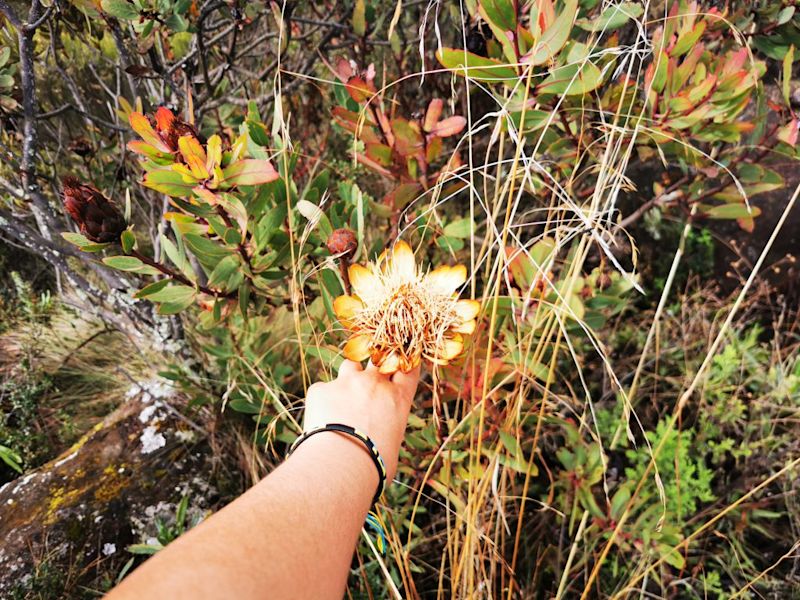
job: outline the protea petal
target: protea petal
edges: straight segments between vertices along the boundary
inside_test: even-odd
[[[355,362],[360,362],[366,359],[370,356],[370,338],[366,335],[356,335],[351,338],[345,345],[343,352],[344,356],[348,359]]]
[[[361,298],[367,298],[375,294],[380,287],[380,283],[377,276],[369,269],[359,264],[351,264],[348,270],[348,275],[353,292]]]
[[[464,321],[468,321],[476,318],[480,310],[480,304],[478,301],[469,299],[464,299],[456,302],[455,309],[458,316]]]
[[[473,318],[473,320],[465,321],[458,325],[451,328],[451,331],[456,332],[462,334],[472,334],[476,327],[476,322]]]
[[[392,352],[383,358],[379,367],[379,372],[383,374],[392,374],[399,370],[401,365],[401,356],[396,352]]]
[[[404,240],[399,240],[395,243],[388,261],[387,270],[393,271],[405,280],[411,280],[415,278],[416,274],[416,261],[411,247]]]
[[[333,307],[335,313],[340,322],[346,327],[349,327],[353,318],[359,311],[363,310],[364,306],[359,298],[347,295],[343,295],[338,297],[334,300]]]
[[[456,334],[457,335],[450,339],[445,339],[439,353],[439,358],[449,361],[458,356],[463,351],[463,342],[461,336]]]
[[[460,265],[454,266],[441,266],[427,274],[424,280],[425,284],[431,292],[442,295],[448,295],[452,294],[466,281],[467,271],[465,266]]]

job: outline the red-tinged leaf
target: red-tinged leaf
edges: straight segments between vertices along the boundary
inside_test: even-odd
[[[269,183],[278,179],[279,175],[269,161],[258,159],[244,159],[236,162],[223,169],[223,174],[224,182],[228,185],[257,185]]]
[[[345,83],[356,74],[352,67],[350,61],[342,57],[337,62],[335,71],[340,80]]]
[[[431,132],[431,133],[440,137],[448,137],[460,133],[464,128],[467,122],[465,118],[461,116],[452,116],[438,122]]]
[[[162,141],[153,128],[148,118],[143,114],[136,112],[131,112],[129,119],[130,125],[137,134],[146,142],[160,151],[165,152],[169,152],[170,148]]]
[[[741,229],[749,233],[753,233],[755,225],[755,220],[751,217],[747,217],[745,218],[741,218],[737,219],[737,223]]]
[[[379,163],[365,155],[366,154],[358,153],[356,155],[356,160],[360,163],[372,170],[386,177],[390,178],[394,178],[394,175],[387,169]]]
[[[175,121],[175,116],[169,108],[162,106],[157,109],[155,116],[157,130],[161,132],[167,132]]]
[[[434,162],[438,158],[441,153],[443,146],[442,138],[437,136],[433,136],[429,141],[426,147],[426,160],[429,164]]]
[[[418,127],[416,124],[402,118],[395,118],[390,121],[391,129],[394,134],[395,140],[395,150],[403,156],[407,156],[416,154],[423,144],[423,139]]]
[[[178,144],[182,156],[194,177],[200,180],[206,180],[210,175],[206,167],[207,159],[205,151],[199,141],[193,135],[188,135],[179,137]]]
[[[155,169],[146,173],[143,182],[145,186],[158,192],[175,197],[187,197],[191,195],[195,182],[186,182],[181,174],[169,168],[165,169]]]
[[[375,112],[381,131],[390,147],[394,147],[395,143],[395,135],[393,131],[388,117],[380,107],[376,107]]]
[[[220,203],[220,198],[217,194],[210,190],[202,186],[196,186],[193,190],[194,194],[200,199],[212,206],[215,206]]]
[[[161,164],[173,162],[173,158],[171,153],[164,152],[160,151],[156,148],[143,140],[133,140],[127,143],[128,149],[137,154],[145,156]]]
[[[734,52],[729,53],[722,72],[721,78],[726,75],[732,74],[744,69],[746,63],[748,58],[748,47],[742,47],[742,48]]]
[[[349,94],[353,100],[360,104],[370,99],[375,94],[375,87],[359,76],[350,78],[346,83],[345,86]]]
[[[383,197],[382,201],[385,205],[393,207],[395,209],[402,209],[415,199],[422,190],[421,186],[416,183],[403,183]]]
[[[381,139],[374,129],[375,123],[370,117],[368,113],[364,113],[367,117],[360,120],[360,114],[340,107],[334,107],[333,112],[334,118],[339,125],[348,131],[355,134],[357,138],[367,143],[379,143]]]
[[[799,124],[797,118],[793,118],[788,124],[779,129],[777,135],[779,140],[793,147],[797,144],[798,138],[798,128]]]
[[[438,122],[442,112],[444,103],[442,99],[432,99],[428,107],[423,124],[423,130],[427,132],[431,132]]]

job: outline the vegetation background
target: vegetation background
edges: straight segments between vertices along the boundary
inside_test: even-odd
[[[331,302],[348,287],[344,266],[371,259],[398,238],[409,241],[422,265],[466,264],[470,276],[460,295],[481,301],[481,314],[463,356],[446,367],[426,368],[409,427],[398,477],[379,508],[388,543],[383,556],[365,534],[354,559],[348,598],[800,598],[800,503],[798,495],[800,396],[797,169],[800,19],[794,0],[529,0],[265,2],[170,0],[0,0],[0,487],[0,595],[4,598],[90,598],[100,596],[137,565],[268,473],[297,434],[305,388],[336,370],[345,338]],[[351,231],[354,244],[337,248],[335,230]]]

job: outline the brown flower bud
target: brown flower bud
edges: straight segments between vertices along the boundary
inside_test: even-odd
[[[329,251],[333,255],[340,255],[348,258],[353,255],[356,250],[358,245],[356,237],[352,230],[345,228],[341,228],[333,231],[327,240],[326,245]]]
[[[113,204],[93,186],[81,183],[76,177],[66,176],[63,180],[63,198],[64,208],[79,227],[81,233],[88,239],[97,243],[116,242],[127,226],[122,216]]]
[[[610,287],[613,283],[611,278],[607,272],[603,271],[598,276],[596,284],[598,289],[604,290]]]

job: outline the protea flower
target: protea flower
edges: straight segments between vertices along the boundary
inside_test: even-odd
[[[334,309],[340,322],[354,333],[344,347],[344,354],[349,360],[360,361],[369,358],[386,375],[400,370],[407,373],[418,366],[423,358],[437,365],[446,365],[463,351],[463,335],[474,331],[480,306],[476,300],[459,300],[457,290],[466,280],[467,271],[463,265],[439,267],[425,274],[418,269],[413,252],[407,243],[399,240],[391,250],[384,252],[375,263],[365,266],[354,264],[348,270],[352,294],[338,297],[334,302]]]
[[[126,226],[124,219],[112,202],[91,185],[81,183],[78,179],[72,176],[65,176],[63,180],[63,200],[64,208],[79,227],[81,233],[88,239],[97,243],[106,243],[118,241]]]

